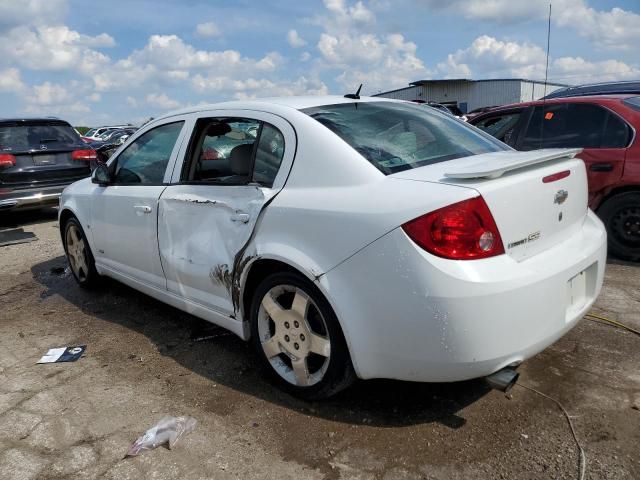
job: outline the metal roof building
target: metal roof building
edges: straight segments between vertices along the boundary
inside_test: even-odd
[[[544,82],[533,80],[514,78],[479,80],[461,79],[421,80],[410,83],[408,87],[380,93],[373,95],[389,98],[425,102],[436,102],[449,106],[456,105],[464,114],[478,108],[535,100],[567,85],[555,83],[547,83],[545,88]]]

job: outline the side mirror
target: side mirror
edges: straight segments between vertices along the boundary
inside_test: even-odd
[[[105,186],[111,183],[112,177],[111,179],[111,174],[106,164],[102,163],[98,163],[92,175],[92,183],[102,185],[100,186]]]

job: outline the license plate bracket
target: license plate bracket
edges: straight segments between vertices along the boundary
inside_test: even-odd
[[[33,158],[34,165],[39,166],[54,165],[56,162],[56,155],[34,155]]]

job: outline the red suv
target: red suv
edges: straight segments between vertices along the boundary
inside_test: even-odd
[[[640,125],[640,96],[628,95],[603,95],[552,99],[502,106],[473,118],[468,122],[518,150],[530,150],[544,148],[583,147],[583,151],[579,156],[586,163],[589,186],[589,205],[600,217],[606,225],[610,252],[621,258],[640,262],[640,141],[635,134]]]

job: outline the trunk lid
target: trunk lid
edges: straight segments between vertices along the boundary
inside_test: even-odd
[[[587,187],[586,172],[583,161],[575,157],[581,149],[546,149],[526,152],[506,151],[472,156],[400,172],[391,176],[396,179],[441,183],[474,189],[482,196],[489,207],[497,225],[505,248],[505,253],[519,262],[563,241],[580,229],[587,213]],[[570,172],[563,178],[544,182],[544,178],[562,172]]]

